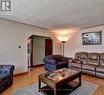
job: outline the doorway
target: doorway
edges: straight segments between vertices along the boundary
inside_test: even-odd
[[[51,38],[50,37],[46,37],[42,36],[33,35],[29,37],[28,40],[27,50],[28,54],[28,67],[32,67],[43,64],[43,58],[48,55],[52,55],[53,51],[53,42]]]
[[[53,39],[45,39],[45,56],[50,55],[52,55],[52,50],[53,44],[51,43],[53,43],[52,40]]]

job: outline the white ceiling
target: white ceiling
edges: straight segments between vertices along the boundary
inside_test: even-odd
[[[3,12],[0,12],[0,17],[16,21],[29,24],[36,26],[42,27],[50,29],[57,28],[64,28],[78,27],[82,28],[94,26],[102,24],[104,24],[104,0],[12,0],[12,12],[8,14],[4,14]]]

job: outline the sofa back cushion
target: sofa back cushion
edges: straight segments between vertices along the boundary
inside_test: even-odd
[[[99,53],[88,53],[87,64],[89,64],[99,66],[100,65],[99,62],[99,55],[100,57]]]
[[[100,56],[100,65],[103,66],[104,66],[104,53],[101,53]]]
[[[44,57],[48,59],[53,59],[53,55],[49,55],[47,56]]]
[[[61,55],[53,55],[53,59],[57,61],[61,61],[63,58],[63,56]]]
[[[81,59],[84,65],[85,64],[87,63],[87,58],[88,54],[85,52],[77,52],[75,55],[76,60],[77,59]]]
[[[63,60],[65,58],[61,55],[49,55],[44,57],[46,58],[44,59],[50,59],[48,60],[52,59],[56,61],[57,62]]]

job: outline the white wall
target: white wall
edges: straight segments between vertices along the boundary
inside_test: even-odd
[[[32,35],[37,35],[50,37],[52,36],[49,31],[35,27],[19,23],[10,21],[8,20],[0,19],[0,64],[14,64],[15,66],[15,74],[20,73],[27,71],[27,47],[26,42],[27,44],[27,38]],[[55,40],[54,41],[54,37],[53,40],[54,44],[53,51],[55,53],[60,54],[61,51],[60,44],[57,44]],[[19,49],[19,44],[22,47],[20,48]]]
[[[65,56],[74,57],[74,54],[79,51],[94,52],[100,52],[98,53],[104,52],[104,26],[97,26],[99,27],[94,27],[86,29],[84,29],[80,31],[76,32],[76,33],[71,39],[66,42],[65,47]],[[102,29],[102,44],[100,45],[82,45],[82,33],[87,32],[94,32],[101,31]]]

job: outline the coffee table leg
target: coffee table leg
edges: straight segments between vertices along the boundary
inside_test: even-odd
[[[54,90],[54,95],[57,95],[57,92],[55,87]]]
[[[41,85],[41,81],[39,79],[39,84],[38,89],[40,93]]]

